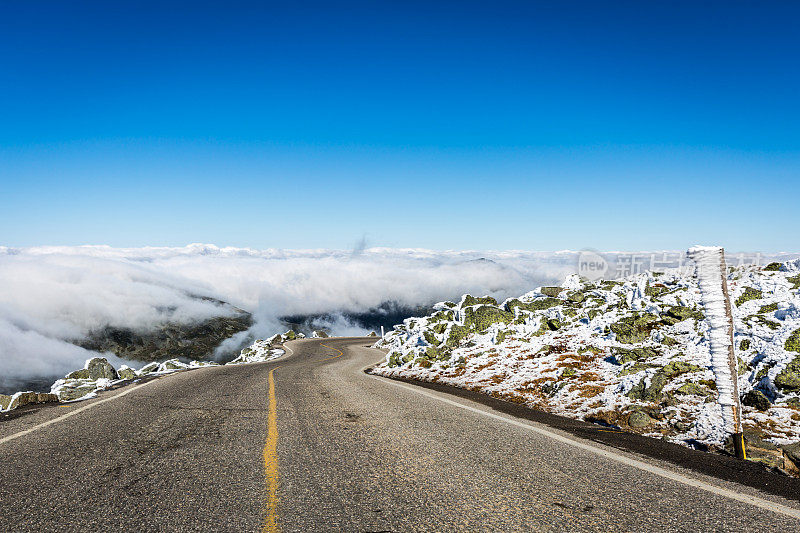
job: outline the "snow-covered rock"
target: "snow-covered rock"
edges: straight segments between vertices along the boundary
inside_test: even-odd
[[[436,312],[428,316],[408,318],[375,345],[387,351],[386,360],[372,371],[377,374],[440,382],[467,388],[562,415],[615,425],[621,428],[682,443],[700,442],[722,447],[726,434],[711,362],[710,337],[711,325],[706,318],[696,277],[678,272],[645,272],[619,280],[590,282],[571,275],[561,287],[540,287],[524,295],[501,302],[465,295],[459,303],[443,302],[435,306]],[[800,440],[800,261],[762,268],[751,266],[736,267],[728,272],[727,281],[733,303],[738,389],[743,396],[756,389],[770,404],[747,405],[742,409],[745,433],[760,435],[765,440],[781,446]],[[637,414],[630,420],[634,412],[642,412],[652,419],[652,423],[640,425],[645,418]]]

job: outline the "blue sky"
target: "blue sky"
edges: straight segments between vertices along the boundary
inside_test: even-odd
[[[800,4],[788,2],[483,2],[253,3],[97,2],[31,2],[3,3],[0,16],[0,245],[25,246],[45,244],[176,245],[199,242],[248,247],[348,248],[365,236],[370,245],[448,249],[680,249],[696,243],[720,244],[737,251],[798,251],[800,184],[800,45],[795,33]]]

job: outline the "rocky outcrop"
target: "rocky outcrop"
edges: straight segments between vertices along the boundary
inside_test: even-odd
[[[250,314],[242,310],[230,307],[234,311],[232,315],[216,317],[200,322],[186,324],[178,323],[163,324],[153,330],[139,331],[123,328],[108,327],[90,334],[88,339],[79,344],[86,349],[101,352],[111,352],[121,358],[139,361],[154,361],[177,357],[194,360],[209,360],[221,342],[237,333],[247,330],[252,324],[252,318]]]
[[[5,410],[9,410],[33,404],[41,404],[59,401],[58,400],[58,396],[50,393],[38,393],[30,391],[18,392],[11,396],[5,395],[0,395],[0,409]]]

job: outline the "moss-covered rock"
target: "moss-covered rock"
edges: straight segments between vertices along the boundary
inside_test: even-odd
[[[138,374],[147,374],[158,371],[160,364],[156,362],[151,362],[153,363],[149,363],[143,367],[138,371]]]
[[[89,373],[88,369],[84,368],[84,369],[77,370],[69,373],[66,377],[68,379],[89,379]]]
[[[669,292],[669,288],[662,284],[656,284],[650,285],[649,280],[645,288],[645,295],[651,298],[657,298]]]
[[[577,372],[575,368],[570,366],[563,369],[560,376],[562,378],[568,378],[574,376]]]
[[[468,327],[456,325],[453,325],[451,328],[446,341],[446,345],[449,347],[455,347],[459,345],[461,341],[470,335],[470,330]]]
[[[453,321],[455,316],[453,311],[447,310],[449,311],[440,311],[436,313],[429,318],[429,323],[433,323],[445,321]]]
[[[792,284],[792,289],[800,289],[800,274],[797,275],[792,277],[788,277],[786,278],[788,282]]]
[[[785,350],[790,351],[796,352],[800,353],[800,329],[793,332],[785,342],[784,345]]]
[[[86,369],[88,371],[89,379],[95,381],[99,379],[106,379],[115,380],[120,378],[113,366],[108,362],[106,358],[92,358],[87,362]]]
[[[414,362],[416,365],[426,369],[431,367],[433,363],[431,360],[426,357],[420,357],[414,360]]]
[[[118,371],[119,378],[124,380],[128,380],[135,379],[137,376],[136,372],[133,369],[126,366],[122,366]]]
[[[742,403],[744,405],[753,407],[760,411],[765,411],[770,408],[771,404],[769,400],[764,394],[757,390],[753,389],[743,396]]]
[[[655,365],[653,364],[636,362],[636,363],[626,368],[623,368],[619,373],[620,378],[621,377],[626,375],[635,374],[652,368],[656,368],[660,365]]]
[[[663,389],[667,382],[667,376],[660,372],[658,372],[651,377],[649,386],[646,381],[646,378],[642,378],[639,383],[632,388],[628,393],[628,396],[633,399],[649,402],[653,402],[659,400],[662,394]]]
[[[541,287],[540,292],[545,295],[551,297],[557,297],[565,289],[561,287],[550,286],[545,287]]]
[[[573,291],[568,293],[566,297],[568,301],[578,304],[582,302],[586,299],[585,295],[579,291]]]
[[[640,410],[636,410],[631,413],[628,418],[628,425],[633,428],[644,428],[649,426],[653,424],[654,420],[646,413]]]
[[[662,320],[671,325],[672,325],[690,318],[694,318],[700,320],[704,318],[703,313],[685,306],[670,306],[662,315]]]
[[[530,302],[524,303],[517,299],[509,300],[506,304],[506,309],[511,312],[513,312],[515,308],[519,308],[523,310],[532,312],[544,310],[556,306],[564,304],[564,301],[556,298],[546,297],[548,298],[537,298]]]
[[[390,368],[399,366],[403,363],[401,359],[403,355],[399,352],[394,352],[392,353],[391,353],[388,359],[388,365]]]
[[[423,336],[426,342],[431,345],[435,346],[439,344],[440,343],[439,341],[433,333],[432,331],[427,330],[423,332]]]
[[[739,349],[739,350],[743,352],[748,350],[749,349],[751,345],[751,341],[748,339],[744,339],[740,342]]]
[[[465,318],[464,325],[478,331],[484,331],[494,324],[502,323],[503,324],[508,324],[513,321],[514,315],[508,311],[504,311],[496,307],[485,305],[483,306],[467,309]]]
[[[629,362],[636,361],[640,361],[659,356],[660,352],[656,348],[650,347],[640,347],[629,349],[614,347],[612,349],[612,353],[617,364],[623,365]]]
[[[471,296],[470,294],[466,295],[462,304],[462,307],[466,307],[476,305],[490,305],[497,306],[497,301],[493,298],[488,296],[479,298]]]
[[[772,313],[776,311],[777,311],[777,303],[773,303],[762,306],[758,312],[759,313]]]
[[[87,384],[77,384],[73,386],[69,386],[63,387],[58,390],[58,398],[62,401],[67,401],[79,399],[95,391],[96,387],[93,383],[89,383]]]
[[[657,327],[658,317],[652,314],[646,313],[642,314],[635,314],[610,325],[610,330],[615,334],[618,341],[622,343],[631,344],[641,342],[647,339],[653,329]]]
[[[701,371],[702,368],[693,364],[681,361],[672,361],[664,366],[661,371],[669,378],[673,378],[679,375],[687,373]]]
[[[736,299],[735,304],[738,307],[748,301],[760,299],[763,298],[762,291],[756,289],[751,287],[746,287],[743,293]]]
[[[682,395],[709,396],[713,395],[712,391],[706,387],[697,383],[687,382],[678,388],[675,392]]]
[[[448,326],[448,323],[444,322],[439,322],[433,326],[432,331],[436,334],[443,334],[446,330]]]
[[[10,404],[12,399],[12,397],[8,395],[2,394],[0,394],[0,410],[6,410]]]
[[[762,269],[765,271],[779,271],[781,266],[781,263],[775,262],[771,262]]]
[[[674,346],[678,344],[678,341],[672,337],[668,336],[666,336],[662,339],[661,343],[667,346]]]
[[[774,382],[777,387],[789,391],[800,391],[800,356],[797,356],[775,377]]]

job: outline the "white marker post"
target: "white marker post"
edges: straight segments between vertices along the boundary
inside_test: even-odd
[[[726,432],[732,435],[734,447],[737,458],[746,460],[741,417],[741,406],[738,389],[738,362],[735,354],[734,341],[734,326],[727,284],[727,268],[722,247],[713,247],[695,246],[688,250],[688,256],[697,263],[697,277],[706,317],[710,325],[709,338],[712,366],[719,395],[718,401],[722,409],[723,421]]]
[[[384,327],[385,326],[381,325],[381,339],[383,339],[385,334],[384,331]]]

